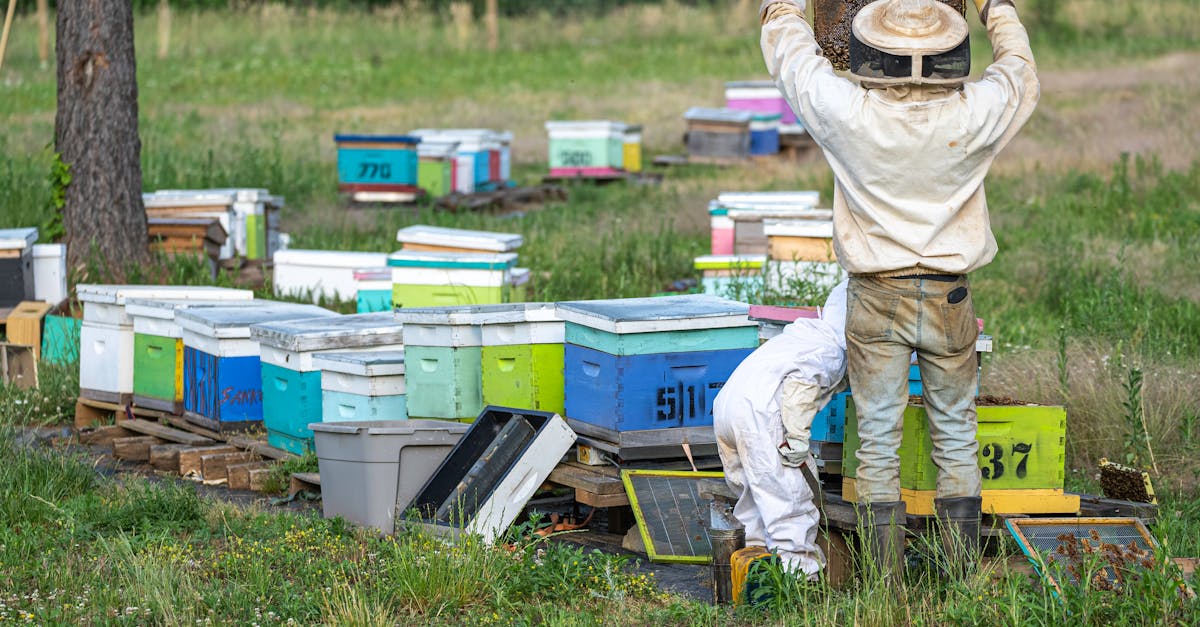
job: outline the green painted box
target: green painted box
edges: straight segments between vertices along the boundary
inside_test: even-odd
[[[484,404],[542,411],[564,414],[564,348],[562,344],[526,344],[505,346],[486,346],[482,348],[482,391]]]
[[[177,413],[181,413],[183,398],[183,340],[161,336],[137,333],[134,337],[134,360],[133,391],[135,396],[143,397],[175,406]]]
[[[44,320],[41,354],[42,361],[58,364],[72,364],[79,362],[80,352],[80,337],[82,326],[82,320],[78,318],[52,315],[47,315]]]
[[[452,161],[445,159],[438,159],[421,157],[418,166],[418,186],[424,190],[432,197],[442,197],[452,192],[453,176]]]
[[[481,346],[451,347],[405,346],[407,409],[409,417],[458,420],[476,418],[483,410],[481,365],[482,361]]]
[[[1066,413],[1064,407],[1027,405],[1023,406],[985,406],[977,408],[978,419],[979,465],[983,475],[982,490],[1031,489],[1063,489],[1065,476],[1065,453]],[[902,444],[900,450],[900,472],[901,490],[936,490],[937,468],[932,459],[933,447],[925,407],[910,404],[904,411]],[[843,476],[855,479],[858,460],[856,455],[859,445],[856,412],[852,398],[848,401],[843,456]]]
[[[504,286],[489,287],[458,285],[420,285],[394,284],[392,294],[394,306],[407,308],[422,307],[439,307],[492,304],[500,304],[506,302],[511,292],[511,288]]]

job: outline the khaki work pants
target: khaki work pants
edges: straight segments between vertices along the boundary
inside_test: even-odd
[[[879,503],[900,501],[900,449],[904,411],[908,402],[908,371],[913,350],[917,353],[933,444],[933,460],[938,468],[937,498],[980,496],[981,474],[978,464],[977,419],[975,408],[977,373],[976,341],[978,330],[968,279],[964,276],[955,281],[854,277],[849,281],[846,329],[848,372],[857,414],[860,442],[856,486],[859,503]]]

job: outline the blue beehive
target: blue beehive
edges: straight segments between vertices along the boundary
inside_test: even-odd
[[[299,454],[313,449],[313,434],[308,424],[322,422],[322,375],[314,359],[316,354],[352,350],[397,350],[402,348],[401,325],[390,311],[320,319],[264,322],[250,328],[251,338],[260,344],[263,393],[263,417],[269,444]]]
[[[319,355],[314,358],[314,363],[321,371],[323,422],[355,422],[389,420],[403,420],[408,418],[406,397],[405,354],[402,350],[392,351],[332,353]]]
[[[570,420],[582,422],[615,441],[621,432],[681,427],[712,426],[712,401],[733,370],[758,346],[757,325],[748,319],[748,305],[708,295],[689,295],[672,297],[559,303],[558,316],[567,322],[564,360],[566,413]]]
[[[833,443],[844,443],[847,401],[853,392],[848,390],[834,396],[823,410],[817,413],[813,421],[811,429],[811,440]],[[920,377],[919,367],[914,364],[910,366],[908,377],[908,389],[910,395],[919,396],[924,392]]]
[[[403,135],[392,136],[384,135],[347,135],[337,134],[334,138],[338,146],[338,180],[340,185],[377,185],[416,186],[418,178],[418,156],[416,147],[420,138]]]
[[[263,394],[258,343],[250,338],[250,325],[266,321],[335,316],[333,312],[315,306],[262,301],[261,306],[219,307],[188,309],[177,312],[176,319],[182,331],[184,348],[183,384],[185,419],[194,424],[218,431],[238,430],[261,424],[263,417]]]

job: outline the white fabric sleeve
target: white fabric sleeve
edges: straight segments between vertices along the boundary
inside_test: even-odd
[[[760,43],[768,71],[787,100],[802,121],[806,130],[820,145],[832,130],[827,117],[849,113],[859,89],[855,83],[837,75],[829,61],[821,55],[812,27],[797,14],[785,13],[763,24]]]
[[[992,2],[988,11],[987,31],[993,47],[994,61],[985,71],[980,81],[965,86],[965,91],[980,131],[979,138],[998,153],[1012,140],[1032,115],[1040,98],[1040,83],[1027,31],[1019,20],[1015,7],[1007,0]]]

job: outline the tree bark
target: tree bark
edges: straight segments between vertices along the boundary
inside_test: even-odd
[[[63,214],[69,263],[73,268],[87,262],[95,246],[100,259],[119,280],[127,268],[149,261],[147,223],[142,197],[142,182],[132,4],[130,0],[71,0],[58,3],[56,34],[57,84],[56,146],[63,162],[71,167],[71,183],[67,186]]]

